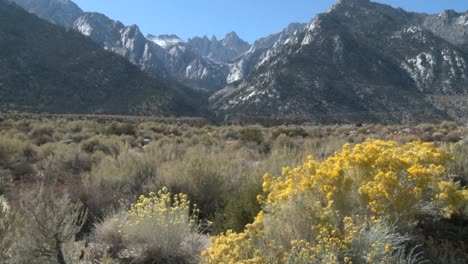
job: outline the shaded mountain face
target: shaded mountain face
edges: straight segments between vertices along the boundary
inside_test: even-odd
[[[328,12],[317,16],[304,30],[295,32],[285,41],[273,45],[262,57],[245,77],[213,95],[210,99],[212,109],[221,120],[243,120],[250,118],[282,118],[292,120],[306,120],[320,122],[400,122],[435,121],[448,118],[446,104],[442,107],[437,101],[440,97],[466,97],[468,90],[468,57],[462,48],[426,29],[421,25],[421,21],[427,21],[427,17],[364,0],[340,0]],[[465,114],[451,118],[466,118],[466,105],[460,108]]]
[[[181,96],[164,81],[152,79],[125,59],[104,50],[88,38],[77,32],[51,24],[4,0],[0,0],[0,110],[5,111],[13,110],[70,113],[150,114],[161,115],[189,115],[197,113],[193,107]]]

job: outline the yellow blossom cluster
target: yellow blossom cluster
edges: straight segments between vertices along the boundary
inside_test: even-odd
[[[130,241],[139,241],[151,239],[149,237],[152,233],[157,232],[159,237],[165,234],[175,236],[176,233],[187,234],[191,231],[196,229],[198,225],[198,209],[194,207],[194,213],[190,215],[190,202],[186,194],[178,194],[172,195],[165,186],[161,190],[156,193],[152,192],[147,196],[141,195],[136,203],[132,205],[129,210],[125,212],[125,216],[119,225],[119,233],[126,239]],[[120,222],[120,219],[115,220]]]
[[[127,223],[131,225],[141,223],[142,221],[163,222],[167,224],[183,222],[186,221],[189,216],[190,203],[186,194],[177,194],[173,196],[168,190],[167,187],[163,187],[158,193],[151,192],[148,197],[141,195],[136,204],[133,204],[128,212],[128,216]]]
[[[432,206],[439,216],[448,216],[468,202],[468,191],[459,188],[445,176],[444,166],[451,157],[431,143],[413,142],[400,146],[395,142],[388,142],[377,140],[368,140],[352,147],[348,144],[344,145],[343,149],[321,163],[309,156],[304,164],[296,168],[284,168],[281,177],[275,177],[269,174],[264,175],[263,194],[258,200],[263,204],[263,210],[253,224],[247,226],[243,233],[237,234],[230,231],[223,235],[213,238],[212,246],[203,253],[203,262],[208,263],[333,263],[373,262],[390,263],[392,252],[399,246],[385,228],[384,221],[402,227],[415,222],[420,214]],[[369,242],[369,237],[374,239],[379,236],[365,236],[371,232],[381,232],[389,238]]]

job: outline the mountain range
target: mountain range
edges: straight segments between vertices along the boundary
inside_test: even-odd
[[[193,109],[190,105],[207,106],[218,121],[229,122],[309,122],[324,123],[347,122],[417,122],[449,120],[468,123],[468,12],[460,13],[451,10],[432,15],[411,12],[366,0],[339,0],[326,12],[318,15],[307,24],[293,23],[282,31],[257,40],[251,45],[232,32],[220,40],[213,37],[195,37],[185,41],[174,35],[143,35],[136,25],[127,26],[102,14],[84,12],[70,0],[10,0],[41,18],[65,28],[67,34],[76,31],[92,40],[103,49],[122,56],[148,74],[151,80],[168,85],[167,90],[173,92],[185,100],[186,109]],[[194,110],[192,116],[201,113]]]

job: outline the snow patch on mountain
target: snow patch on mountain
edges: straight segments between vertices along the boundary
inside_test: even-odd
[[[402,68],[408,72],[413,80],[417,83],[420,90],[423,91],[423,85],[427,82],[434,77],[434,69],[435,63],[434,58],[431,54],[423,52],[412,58],[407,58],[402,64]]]
[[[177,36],[175,35],[163,35],[155,36],[150,34],[150,35],[147,36],[147,39],[153,42],[163,48],[169,48],[181,43],[184,41]]]
[[[227,84],[230,84],[240,80],[244,77],[244,72],[243,68],[244,62],[243,60],[238,63],[234,64],[230,67],[230,69],[229,73],[227,77]]]

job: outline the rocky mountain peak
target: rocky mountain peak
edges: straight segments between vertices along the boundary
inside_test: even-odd
[[[332,8],[349,7],[354,7],[365,6],[369,4],[371,2],[368,0],[338,0],[334,5]]]
[[[231,45],[235,45],[242,41],[239,37],[235,32],[231,32],[227,34],[222,41],[222,45],[224,46]]]
[[[238,36],[236,32],[231,32],[227,34],[222,41],[222,45],[229,46],[235,46],[235,48],[240,48],[248,46],[250,47],[250,44],[246,41],[242,39]]]

